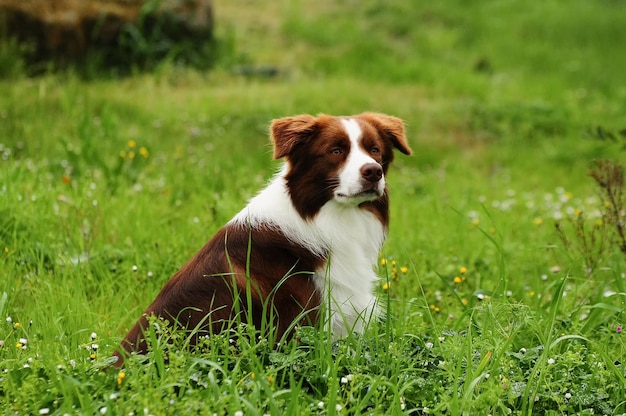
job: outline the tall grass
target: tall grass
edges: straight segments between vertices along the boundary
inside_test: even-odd
[[[17,46],[2,44],[0,70],[11,77],[0,80],[0,397],[3,414],[179,414],[183,413],[252,414],[624,414],[625,346],[623,336],[626,268],[619,246],[606,239],[602,255],[566,247],[553,224],[561,223],[570,241],[582,211],[586,229],[598,226],[605,203],[588,171],[592,159],[609,159],[624,166],[623,125],[624,100],[621,26],[626,10],[617,1],[567,3],[552,1],[536,3],[482,1],[470,3],[342,2],[283,2],[256,8],[237,2],[216,4],[219,27],[237,47],[210,74],[166,64],[154,71],[121,78],[95,77],[88,82],[70,71],[29,78],[19,74],[21,63],[5,59]],[[365,334],[334,341],[326,330],[301,327],[292,341],[275,348],[251,327],[239,326],[237,337],[226,334],[206,339],[200,350],[190,351],[182,334],[162,325],[150,327],[152,353],[131,358],[122,371],[102,371],[120,340],[169,277],[273,175],[279,164],[272,161],[266,126],[273,117],[301,113],[353,114],[365,110],[383,111],[405,119],[414,157],[398,156],[388,174],[392,210],[389,236],[380,258],[378,296],[387,311],[384,321],[371,321]],[[233,74],[230,64],[275,65],[280,76],[268,79]],[[588,255],[594,254],[594,268],[588,268]]]

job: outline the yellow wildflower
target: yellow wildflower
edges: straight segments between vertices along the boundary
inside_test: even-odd
[[[460,269],[460,273],[463,274],[465,274],[467,272],[467,268],[464,266],[463,265]]]
[[[139,154],[143,157],[148,159],[149,153],[147,149],[148,148],[143,147],[141,147],[139,151]]]
[[[122,371],[118,373],[117,382],[118,385],[121,385],[126,375],[125,372]]]
[[[132,149],[136,147],[136,143],[134,139],[133,141],[132,139],[128,141],[128,147]]]
[[[406,274],[408,271],[408,267],[403,266],[403,267],[400,268],[401,272],[404,274]]]

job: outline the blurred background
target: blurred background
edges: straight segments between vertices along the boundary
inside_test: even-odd
[[[102,80],[148,73],[177,85],[201,83],[205,87],[237,83],[272,85],[279,89],[268,95],[285,94],[281,89],[295,87],[291,105],[269,110],[272,115],[288,112],[353,111],[365,108],[383,111],[386,104],[350,102],[350,96],[379,86],[378,96],[394,103],[390,110],[419,126],[421,138],[435,137],[437,142],[451,140],[457,145],[482,144],[494,139],[534,139],[573,136],[624,141],[626,90],[623,74],[626,67],[626,6],[620,0],[578,1],[550,0],[539,2],[485,0],[470,2],[451,0],[436,2],[391,0],[333,1],[278,0],[273,2],[189,0],[0,0],[0,77],[6,80],[57,73],[73,74],[84,80]],[[402,100],[397,98],[391,87],[410,86]]]
[[[528,81],[535,86],[528,94],[534,94],[538,85],[556,84],[606,94],[624,92],[612,83],[625,68],[623,19],[625,14],[623,2],[612,0],[567,2],[556,0],[537,2],[483,0],[474,2],[451,0],[439,2],[380,0],[307,1],[279,0],[273,2],[186,0],[0,0],[1,31],[0,74],[36,73],[67,65],[86,66],[90,74],[105,74],[113,68],[120,70],[153,68],[166,63],[209,69],[219,67],[247,76],[349,76],[384,82],[414,82],[460,88],[474,77],[486,77],[498,82],[501,88],[510,88],[513,81]]]

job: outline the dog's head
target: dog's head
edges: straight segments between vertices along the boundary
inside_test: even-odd
[[[412,153],[405,136],[403,121],[396,117],[375,113],[363,113],[355,116],[343,117],[302,115],[274,120],[271,126],[271,136],[274,143],[274,158],[286,158],[286,175],[287,185],[294,205],[303,217],[308,218],[313,217],[323,205],[332,200],[342,204],[356,206],[369,201],[374,201],[384,196],[386,188],[385,175],[394,156],[393,152],[394,148],[408,155]]]

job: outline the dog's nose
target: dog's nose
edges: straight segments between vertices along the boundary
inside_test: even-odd
[[[367,163],[361,167],[360,172],[363,179],[367,181],[372,183],[377,182],[382,178],[383,172],[382,168],[379,164],[375,163]]]

